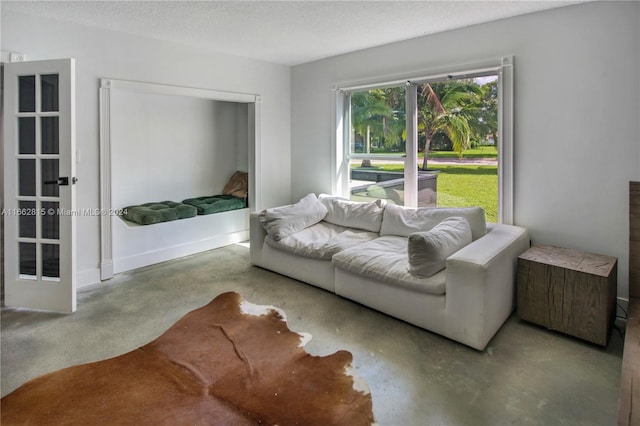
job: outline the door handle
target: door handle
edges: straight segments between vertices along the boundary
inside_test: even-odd
[[[59,177],[57,181],[55,180],[44,181],[44,184],[56,184],[60,186],[68,186],[69,184],[69,178],[67,177]],[[79,180],[75,177],[72,177],[71,180],[72,184],[74,184]]]

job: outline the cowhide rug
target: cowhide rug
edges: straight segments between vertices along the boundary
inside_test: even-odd
[[[351,374],[352,353],[342,351],[323,357],[309,355],[304,349],[305,336],[288,330],[284,313],[276,308],[249,304],[238,293],[223,293],[207,305],[187,314],[157,339],[129,353],[102,361],[71,367],[48,374],[28,382],[1,399],[1,425],[115,425],[119,424],[154,425],[243,425],[248,424],[297,425],[361,425],[373,423],[372,398],[366,387]]]

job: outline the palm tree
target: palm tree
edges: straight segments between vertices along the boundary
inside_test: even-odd
[[[372,136],[383,143],[386,147],[391,148],[397,146],[402,140],[402,136],[405,125],[404,100],[404,89],[397,87],[377,89],[360,92],[356,92],[351,95],[351,109],[353,136],[353,142],[362,141],[365,153],[370,153]],[[371,167],[370,160],[364,159],[360,167]]]
[[[382,89],[388,105],[392,112],[387,116],[383,117],[383,140],[386,148],[391,149],[398,149],[406,138],[406,103],[405,88],[401,86]]]
[[[481,105],[480,112],[477,119],[477,122],[481,123],[479,133],[482,139],[486,139],[489,135],[497,146],[498,140],[497,132],[498,126],[498,85],[496,80],[487,83],[481,86]]]
[[[354,141],[360,139],[366,147],[366,152],[370,152],[371,134],[384,135],[384,127],[385,117],[391,116],[393,112],[383,94],[376,91],[367,91],[365,92],[356,92],[351,95],[351,109],[353,136]]]
[[[461,158],[463,150],[468,148],[472,130],[470,126],[470,121],[473,111],[478,107],[480,91],[477,84],[466,81],[453,81],[440,83],[423,83],[418,101],[419,109],[419,130],[425,133],[425,144],[422,170],[427,170],[428,154],[433,136],[440,132],[446,135],[452,143],[454,149]]]

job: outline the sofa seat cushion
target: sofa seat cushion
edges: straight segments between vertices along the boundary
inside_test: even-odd
[[[442,270],[429,277],[420,277],[412,275],[409,271],[408,250],[407,238],[395,236],[383,236],[340,252],[333,256],[332,261],[335,267],[357,274],[390,284],[406,288],[423,293],[441,295],[445,293],[446,275],[446,270]]]
[[[195,207],[171,201],[164,201],[160,202],[153,202],[125,207],[123,217],[125,219],[142,225],[146,225],[188,218],[196,216],[197,210]]]
[[[229,195],[215,195],[211,196],[207,196],[187,199],[183,200],[183,204],[191,205],[197,208],[198,215],[205,215],[227,211],[245,208],[246,204],[244,199]]]
[[[323,221],[281,239],[277,240],[269,236],[266,237],[265,244],[277,249],[301,256],[319,259],[330,260],[334,254],[353,246],[370,241],[378,237],[377,233],[370,232],[358,229],[348,228]]]

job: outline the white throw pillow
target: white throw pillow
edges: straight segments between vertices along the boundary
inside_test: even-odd
[[[377,200],[370,202],[357,202],[338,197],[331,196],[326,194],[321,194],[318,199],[324,204],[327,209],[327,214],[324,220],[330,223],[346,227],[360,229],[378,233],[381,227],[385,202],[384,200]]]
[[[472,236],[474,241],[486,234],[486,223],[484,210],[480,207],[458,208],[411,208],[399,206],[388,203],[384,210],[382,223],[380,231],[380,235],[393,235],[406,237],[415,232],[427,231],[431,229],[443,220],[447,218],[456,216],[466,218],[471,228]]]
[[[472,237],[471,228],[467,220],[463,217],[451,217],[444,220],[428,231],[413,233],[409,235],[408,242],[409,272],[414,275],[422,277],[430,277],[446,267],[446,259],[454,253],[472,242]]]
[[[277,242],[283,238],[317,223],[321,221],[327,213],[327,209],[318,199],[315,194],[310,193],[294,204],[265,210],[260,214],[259,219],[266,232]]]

